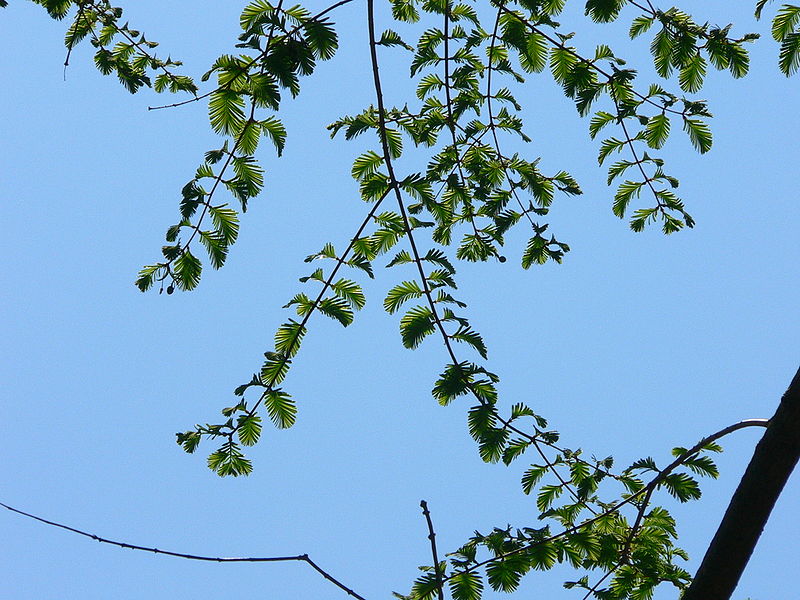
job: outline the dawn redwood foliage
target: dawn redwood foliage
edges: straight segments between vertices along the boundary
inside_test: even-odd
[[[240,14],[241,34],[197,82],[180,71],[181,63],[157,54],[158,44],[124,21],[122,9],[105,0],[35,0],[55,19],[68,19],[66,47],[86,39],[95,49],[94,60],[101,73],[114,74],[131,94],[143,87],[187,96],[161,108],[205,101],[211,128],[223,139],[220,145],[208,150],[180,193],[178,221],[167,229],[161,259],[142,268],[135,283],[141,291],[193,290],[199,283],[205,263],[220,269],[239,233],[240,215],[265,186],[265,174],[255,155],[263,138],[280,157],[287,134],[280,115],[281,104],[299,94],[302,76],[311,76],[319,62],[333,59],[337,51],[336,8],[352,2],[363,4],[372,72],[364,81],[374,89],[373,102],[357,114],[343,116],[328,126],[332,136],[369,137],[375,146],[354,158],[351,172],[365,204],[363,221],[354,225],[344,249],[327,243],[305,260],[313,264],[300,280],[304,287],[284,305],[291,314],[279,327],[258,371],[237,388],[219,423],[201,425],[177,435],[178,443],[191,454],[204,442],[215,442],[207,466],[220,475],[246,475],[254,468],[242,450],[259,442],[265,416],[279,429],[294,425],[297,405],[282,385],[316,312],[347,327],[366,301],[358,278],[375,277],[375,265],[409,265],[415,276],[391,283],[383,303],[387,313],[398,314],[402,345],[414,349],[431,336],[443,343],[447,362],[433,385],[432,396],[444,406],[459,399],[468,402],[468,426],[483,461],[509,463],[526,457],[530,463],[522,478],[522,492],[536,496],[538,521],[475,534],[439,561],[425,504],[435,560],[400,598],[422,600],[450,595],[457,600],[478,600],[486,588],[513,593],[526,573],[566,562],[578,572],[566,585],[587,598],[645,600],[664,582],[686,590],[692,578],[676,561],[687,557],[676,544],[675,520],[654,499],[663,490],[683,503],[701,497],[697,476],[718,476],[711,454],[720,450],[716,440],[742,427],[770,425],[766,420],[745,420],[710,435],[690,448],[675,447],[673,463],[661,466],[648,456],[619,469],[612,457],[600,458],[559,445],[559,434],[532,408],[520,403],[501,406],[497,392],[498,375],[485,368],[487,348],[457,295],[457,266],[460,261],[506,261],[503,238],[514,226],[530,232],[526,247],[508,250],[525,269],[550,261],[561,262],[570,247],[547,229],[550,204],[582,190],[567,169],[543,173],[537,158],[504,149],[531,141],[525,131],[526,108],[516,98],[529,77],[550,77],[589,122],[589,137],[600,140],[598,162],[606,167],[614,215],[627,219],[634,232],[656,225],[668,235],[695,224],[659,151],[673,132],[680,129],[700,154],[712,147],[709,105],[696,97],[710,66],[742,78],[749,69],[748,48],[760,35],[703,23],[677,8],[661,9],[649,0],[585,0],[585,16],[597,23],[625,22],[631,38],[648,37],[651,60],[659,81],[642,83],[630,57],[617,55],[613,38],[586,53],[575,35],[558,21],[567,0],[389,0],[392,18],[378,23],[373,0],[342,0],[315,12],[305,6],[254,0]],[[771,9],[771,36],[779,43],[777,66],[788,77],[800,68],[800,6],[756,2],[755,20]],[[391,101],[382,92],[381,58],[387,51],[406,58],[416,95]],[[397,169],[396,160],[411,152],[425,168],[411,173]]]

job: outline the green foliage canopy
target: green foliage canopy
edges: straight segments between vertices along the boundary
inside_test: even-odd
[[[661,467],[649,456],[618,470],[612,457],[598,458],[562,446],[545,418],[519,402],[504,416],[496,392],[499,376],[486,368],[488,349],[457,296],[457,261],[507,261],[502,251],[507,233],[520,225],[531,231],[527,245],[518,254],[523,269],[563,259],[570,246],[550,232],[546,217],[558,197],[582,193],[568,167],[543,173],[538,158],[504,150],[509,139],[530,142],[517,92],[529,77],[550,77],[589,122],[589,136],[599,141],[598,161],[613,188],[612,211],[636,232],[657,224],[666,235],[695,224],[660,153],[672,132],[681,129],[699,154],[712,147],[709,105],[697,97],[710,65],[739,79],[749,72],[748,46],[760,36],[697,22],[682,10],[626,0],[586,0],[584,13],[595,23],[627,22],[631,39],[649,35],[651,60],[660,81],[641,85],[637,70],[606,43],[584,53],[574,35],[557,22],[567,0],[535,0],[475,2],[391,0],[392,23],[380,31],[369,0],[367,8],[375,99],[359,113],[343,116],[328,126],[332,136],[372,136],[374,147],[354,158],[351,173],[368,208],[344,250],[328,243],[305,261],[321,265],[299,279],[304,287],[284,307],[295,313],[280,325],[257,373],[234,390],[235,403],[223,409],[221,423],[199,425],[176,436],[179,444],[190,454],[208,439],[222,443],[208,456],[208,466],[219,475],[247,475],[253,467],[243,450],[261,438],[263,413],[279,429],[293,426],[298,409],[283,385],[315,312],[348,327],[366,301],[358,277],[375,277],[376,264],[412,266],[417,275],[392,284],[382,304],[389,314],[398,314],[402,345],[412,349],[438,335],[449,359],[433,386],[433,395],[442,405],[469,398],[468,426],[483,461],[510,464],[529,452],[537,454],[522,478],[522,492],[535,495],[540,518],[535,526],[507,527],[475,534],[445,560],[424,569],[405,599],[435,598],[446,587],[456,600],[480,599],[485,588],[514,592],[525,573],[567,563],[587,574],[564,584],[603,599],[647,599],[663,581],[683,590],[691,578],[675,561],[686,556],[675,544],[675,522],[666,509],[651,503],[660,489],[682,502],[701,497],[697,476],[718,476],[711,454],[720,450],[713,435],[691,448],[675,448],[675,461]],[[198,83],[179,72],[181,62],[156,55],[157,44],[123,20],[123,10],[104,0],[37,0],[54,19],[71,18],[64,42],[69,50],[84,38],[95,48],[94,63],[103,74],[114,74],[131,94],[144,87],[191,96],[168,106],[207,101],[210,127],[224,141],[208,151],[180,193],[179,219],[167,229],[161,259],[142,268],[135,283],[141,291],[190,291],[200,284],[205,257],[214,270],[222,267],[239,233],[240,215],[265,186],[265,174],[256,156],[263,137],[280,157],[288,134],[279,115],[283,101],[298,96],[302,77],[312,75],[318,63],[332,59],[339,45],[332,15],[344,0],[315,13],[302,6],[256,0],[242,10],[236,53],[219,56]],[[771,35],[779,43],[778,68],[789,77],[800,68],[800,7],[784,4],[773,12]],[[399,105],[388,105],[382,91],[379,51],[405,55],[416,94]],[[397,159],[412,152],[426,164],[420,171],[397,171]],[[758,0],[754,14],[759,20],[769,1]]]

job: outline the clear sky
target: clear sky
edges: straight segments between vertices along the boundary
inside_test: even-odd
[[[0,501],[102,536],[175,551],[212,555],[267,556],[305,553],[369,600],[407,591],[430,554],[419,499],[429,502],[442,552],[454,550],[476,529],[536,523],[535,499],[522,495],[518,482],[525,460],[509,468],[481,463],[466,431],[464,402],[442,409],[430,396],[430,388],[448,358],[433,336],[415,353],[401,347],[396,318],[381,311],[384,292],[407,273],[381,270],[375,282],[365,282],[368,305],[348,330],[316,317],[286,385],[300,403],[298,424],[285,432],[266,427],[262,442],[249,452],[256,469],[250,478],[219,478],[205,467],[206,445],[189,457],[175,444],[174,433],[217,418],[219,409],[232,403],[232,390],[258,368],[275,329],[289,314],[280,307],[302,287],[296,279],[310,270],[301,260],[330,240],[341,247],[353,234],[364,209],[349,173],[351,160],[366,146],[329,139],[324,125],[373,102],[362,1],[335,12],[343,44],[339,56],[303,83],[302,95],[284,109],[289,140],[283,159],[262,148],[267,187],[243,218],[241,235],[224,270],[206,273],[198,291],[171,295],[141,294],[131,285],[139,268],[158,259],[164,229],[176,220],[180,188],[192,175],[204,151],[217,145],[200,103],[176,110],[147,112],[147,106],[173,100],[144,91],[134,96],[94,69],[88,44],[75,49],[64,77],[63,27],[30,2],[15,2],[0,12],[0,141],[3,151],[0,197],[4,206],[0,284],[0,434],[3,470]],[[700,158],[679,130],[664,150],[697,227],[666,238],[654,230],[637,235],[611,213],[611,196],[586,128],[548,76],[534,77],[518,98],[532,107],[527,126],[546,171],[568,166],[586,191],[582,197],[559,199],[551,215],[552,229],[573,248],[563,264],[521,270],[522,235],[510,237],[506,264],[462,265],[458,282],[474,326],[484,334],[505,405],[524,400],[560,430],[565,444],[599,456],[614,454],[620,466],[647,454],[666,464],[672,446],[686,445],[741,418],[770,417],[798,365],[798,188],[800,79],[780,76],[767,23],[754,24],[750,3],[686,2],[699,21],[735,22],[738,30],[767,34],[753,49],[751,75],[742,81],[714,71],[701,95],[711,100],[715,148]],[[313,599],[346,597],[303,564],[206,564],[114,548],[4,512],[0,513],[0,597],[21,600],[249,597]],[[131,22],[198,77],[218,54],[231,51],[242,4],[140,0],[125,7]],[[760,600],[793,597],[796,581],[800,477],[793,475],[734,598]],[[703,482],[703,500],[679,507],[662,496],[676,517],[693,573],[761,432],[747,429],[723,441],[720,480]],[[529,574],[520,598],[577,598],[560,586],[570,572]],[[615,29],[580,26],[576,44],[585,49],[610,31],[637,65],[644,62],[647,40],[628,46]],[[387,62],[389,103],[403,104],[405,71],[399,62]],[[664,587],[657,600],[675,597]]]

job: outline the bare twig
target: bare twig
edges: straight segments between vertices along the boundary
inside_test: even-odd
[[[444,600],[443,583],[443,575],[441,571],[437,550],[435,538],[435,534],[429,510],[425,500],[421,500],[420,505],[423,510],[423,514],[426,520],[429,533],[428,538],[430,542],[432,555],[433,560],[439,599]]]
[[[48,525],[52,526],[104,543],[123,548],[149,552],[191,560],[222,563],[241,562],[251,562],[255,563],[270,562],[282,562],[295,561],[304,562],[308,564],[326,579],[345,592],[358,600],[366,600],[366,599],[322,569],[306,554],[290,556],[255,557],[216,557],[164,550],[153,547],[148,547],[110,539],[34,515],[0,502],[0,506],[10,511]]]

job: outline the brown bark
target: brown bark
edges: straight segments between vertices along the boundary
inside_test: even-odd
[[[800,455],[800,369],[798,369],[777,410],[757,447],[692,583],[683,596],[681,600],[728,600],[736,587],[771,512]]]

